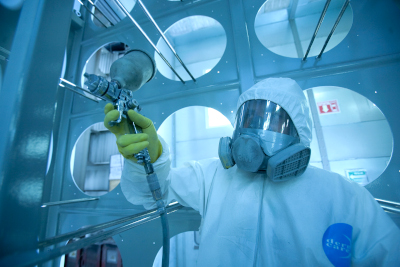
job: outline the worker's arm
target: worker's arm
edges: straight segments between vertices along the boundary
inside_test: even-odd
[[[159,136],[163,149],[163,153],[153,165],[157,174],[163,194],[163,198],[166,204],[176,201],[185,206],[190,207],[198,211],[203,215],[203,213],[215,171],[219,162],[214,159],[210,159],[199,161],[194,161],[186,162],[184,166],[179,168],[170,168],[169,150],[167,145],[163,139]],[[155,204],[148,188],[143,167],[131,161],[126,160],[122,174],[121,183],[121,188],[127,200],[136,205],[142,205],[147,209],[155,208]]]
[[[354,210],[354,214],[352,214],[357,222],[353,230],[352,266],[400,266],[400,230],[394,222],[375,200],[365,188],[361,188],[357,185],[352,186],[357,187],[355,191],[358,199],[356,208]]]
[[[147,209],[156,208],[155,203],[150,191],[146,178],[146,174],[143,165],[137,164],[133,154],[137,153],[148,146],[150,156],[153,163],[154,170],[158,177],[164,200],[166,204],[176,201],[185,206],[191,207],[203,214],[204,207],[210,188],[212,179],[219,162],[213,159],[196,162],[188,162],[181,168],[170,169],[169,151],[168,146],[162,138],[158,136],[151,120],[133,111],[128,112],[129,118],[139,126],[143,128],[143,134],[134,135],[130,134],[126,120],[122,121],[119,125],[109,126],[108,122],[116,119],[119,114],[111,104],[106,106],[105,111],[106,114],[104,122],[105,126],[117,137],[117,143],[119,151],[125,158],[124,166],[121,179],[121,189],[128,201],[136,205],[142,205]]]

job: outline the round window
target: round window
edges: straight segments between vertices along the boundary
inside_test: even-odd
[[[260,41],[266,48],[275,53],[282,56],[294,58],[303,58],[307,50],[325,5],[326,1],[319,0],[305,1],[275,0],[267,0],[261,7],[256,15],[255,24],[255,31],[257,36]],[[327,10],[326,14],[311,48],[308,56],[315,56],[319,54],[340,13],[342,7],[346,0],[332,0]],[[346,36],[350,30],[353,20],[353,14],[351,6],[349,5],[343,15],[327,46],[323,52],[326,52],[338,45]]]
[[[168,117],[161,125],[158,130],[158,134],[166,141],[170,148],[172,167],[179,167],[189,160],[200,160],[214,157],[218,157],[218,153],[219,139],[224,136],[232,136],[233,128],[229,120],[223,114],[216,110],[211,108],[200,106],[190,106],[177,111]]]
[[[86,194],[92,196],[98,196],[103,195],[112,190],[119,184],[121,176],[124,161],[122,156],[119,154],[118,149],[115,143],[115,136],[104,127],[103,122],[99,122],[92,125],[83,132],[76,142],[71,154],[70,167],[71,173],[77,187]]]
[[[115,25],[126,17],[124,12],[115,1],[99,0],[95,1],[88,1],[93,3],[91,11],[95,16],[91,15],[91,19],[96,26],[103,28],[107,28]],[[125,8],[129,12],[131,12],[136,3],[136,0],[118,0]]]
[[[167,29],[164,33],[167,39],[194,78],[198,78],[211,71],[217,64],[220,60],[225,50],[227,41],[225,30],[219,22],[212,18],[204,16],[192,16],[180,20]],[[156,45],[159,50],[168,61],[182,79],[186,81],[191,80],[191,78],[164,40],[161,37]],[[165,62],[161,58],[156,52],[155,59],[159,72],[168,79],[179,81],[179,79]]]
[[[317,127],[321,127],[317,132],[313,127],[313,139],[311,145],[312,154],[310,164],[317,167],[326,169],[337,173],[362,185],[366,185],[379,177],[387,167],[391,158],[393,147],[393,136],[389,124],[384,115],[376,105],[363,96],[351,90],[345,88],[324,86],[309,89],[304,92],[309,101],[311,108],[314,122],[318,119]]]

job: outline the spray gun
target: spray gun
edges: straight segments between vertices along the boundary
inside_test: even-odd
[[[140,50],[130,50],[121,58],[115,61],[111,66],[110,70],[111,82],[102,77],[92,74],[83,74],[88,79],[85,83],[92,94],[102,99],[113,103],[119,112],[119,116],[117,120],[109,122],[110,126],[118,125],[124,117],[128,122],[130,134],[142,133],[142,129],[131,121],[127,113],[130,108],[139,113],[141,109],[138,102],[133,97],[133,92],[139,90],[142,85],[149,81],[154,77],[156,70],[155,63],[148,54]],[[151,162],[150,156],[147,147],[145,149],[134,155],[138,162],[144,165],[146,175],[150,190],[155,201],[160,215],[163,228],[163,255],[162,266],[168,266],[169,262],[169,230],[166,211],[164,203],[162,199],[162,194],[158,179]]]

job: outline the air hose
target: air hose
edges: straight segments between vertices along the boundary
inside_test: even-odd
[[[164,202],[162,199],[162,194],[159,182],[157,175],[154,170],[149,153],[147,148],[134,155],[137,160],[137,163],[144,164],[145,171],[148,184],[154,200],[156,201],[157,208],[160,215],[163,232],[163,246],[162,267],[169,267],[169,253],[170,249],[169,234],[169,228],[166,210]],[[128,119],[128,122],[132,124],[134,129],[135,133],[141,133],[142,131],[141,129]]]

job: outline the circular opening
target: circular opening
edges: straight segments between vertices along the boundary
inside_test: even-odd
[[[158,134],[166,141],[170,148],[170,155],[173,168],[181,166],[186,162],[190,160],[199,160],[214,157],[218,157],[218,153],[219,139],[223,136],[232,136],[233,128],[229,120],[223,114],[216,110],[211,108],[200,106],[190,106],[177,111],[168,117],[161,125],[158,130]]]
[[[110,74],[110,68],[112,64],[118,59],[122,57],[129,50],[129,46],[127,44],[120,42],[112,42],[106,44],[102,46],[94,52],[86,62],[82,72],[81,79],[81,87],[87,89],[87,86],[84,84],[85,80],[84,73],[86,72],[90,74],[93,74],[104,77],[109,81],[111,81]],[[90,95],[84,92],[85,96],[92,96]]]
[[[107,28],[115,25],[126,17],[124,12],[115,1],[98,0],[93,2],[95,6],[92,5],[91,11],[95,16],[91,15],[91,18],[95,26],[102,28]],[[131,12],[136,3],[136,0],[119,0],[120,2],[125,8],[129,13]]]
[[[94,196],[101,196],[114,189],[119,184],[121,176],[124,161],[122,156],[119,154],[117,146],[115,144],[115,136],[105,128],[103,122],[99,122],[94,124],[86,129],[77,140],[71,154],[70,168],[72,176],[78,188],[87,195]]]
[[[174,266],[196,266],[197,261],[200,242],[199,233],[198,231],[187,231],[189,232],[184,232],[172,237],[170,240],[170,255],[169,262],[170,260],[169,266],[173,267]],[[153,263],[153,267],[162,267],[162,246],[156,256]]]
[[[219,22],[212,18],[204,16],[191,16],[180,20],[167,29],[164,33],[167,39],[194,78],[200,77],[209,72],[214,68],[221,58],[225,50],[227,41],[225,30]],[[190,76],[163,39],[161,36],[156,46],[182,79],[186,81],[191,80]],[[171,80],[179,81],[180,80],[156,52],[155,54],[155,60],[159,71],[162,75]]]
[[[267,0],[261,7],[256,15],[255,24],[255,31],[257,36],[260,41],[266,48],[275,53],[282,56],[294,58],[303,58],[307,50],[325,5],[326,1],[317,0],[307,1],[273,0]],[[345,0],[332,0],[328,8],[325,16],[314,41],[308,56],[315,56],[319,54],[340,13]],[[326,52],[338,45],[346,36],[350,30],[353,20],[353,14],[351,6],[349,5],[343,15],[327,46],[323,52]]]
[[[95,243],[91,245],[69,253],[62,256],[60,260],[60,267],[90,266],[108,266],[123,267],[122,260],[119,249],[116,244],[113,238],[111,237],[103,241]],[[70,240],[66,243],[69,244],[80,239],[80,238],[75,238],[72,240]],[[87,235],[81,238],[84,238],[91,236]]]
[[[321,126],[322,134],[318,134],[313,127],[313,139],[311,145],[312,154],[311,156],[310,165],[330,170],[348,178],[362,185],[366,185],[379,177],[386,168],[390,161],[393,148],[393,136],[389,124],[384,115],[376,105],[363,96],[351,90],[343,88],[326,86],[324,87],[317,87],[303,91],[309,100],[310,106],[314,106],[314,112],[312,112],[314,123],[319,120]]]

